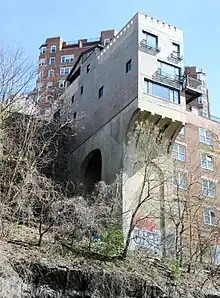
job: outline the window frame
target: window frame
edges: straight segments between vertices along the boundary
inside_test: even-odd
[[[72,54],[68,55],[61,55],[61,63],[73,63],[74,61],[74,55]],[[72,57],[72,61],[67,61],[66,60],[67,57]],[[64,60],[63,58],[64,56]],[[71,58],[69,59],[71,60]]]
[[[127,73],[131,72],[132,68],[132,59],[129,59],[126,63],[126,73]]]
[[[54,43],[54,45],[51,45],[50,49],[50,53],[55,53],[57,51],[57,47]],[[55,48],[55,50],[51,50],[54,48]]]
[[[40,60],[39,58],[39,66],[41,66],[45,65],[45,58],[41,58]],[[42,62],[43,60],[43,64]]]
[[[177,58],[180,57],[180,44],[176,43],[177,42],[172,42],[172,46],[173,50],[172,53],[173,51],[174,55],[176,55]],[[177,51],[174,50],[174,47],[178,48],[177,49]]]
[[[84,91],[83,84],[80,88],[80,94],[82,95]]]
[[[172,64],[165,62],[161,60],[158,60],[159,64],[159,68],[162,76],[164,72],[164,76],[165,76],[171,79],[179,81],[180,79],[181,72],[181,68]],[[168,67],[173,68],[174,72],[171,76],[171,74],[168,73],[170,72],[163,71],[163,66],[164,66]],[[179,71],[178,72],[178,74],[175,73],[175,70]]]
[[[173,159],[183,162],[186,162],[186,147],[183,145],[175,142],[173,145],[173,149],[172,154]],[[181,148],[181,146],[184,150],[183,153],[181,153],[179,148]],[[177,146],[178,149],[177,152],[174,151],[175,146]],[[179,156],[183,156],[184,157],[183,159],[179,158]],[[177,154],[177,158],[175,154],[176,152]]]
[[[55,71],[53,69],[49,69],[51,70],[48,70],[48,76],[49,78],[54,77]],[[52,75],[49,74],[52,72]]]
[[[53,87],[53,83],[54,82],[51,81],[47,82],[46,87],[48,89],[52,89]],[[49,88],[49,86],[50,86],[50,87]]]
[[[40,53],[41,55],[46,53],[46,48],[47,50],[46,46],[42,46],[40,49]]]
[[[173,182],[173,186],[178,189],[187,190],[187,172],[183,171],[176,171],[175,173],[174,171]],[[182,183],[182,179],[184,175],[184,179],[183,182],[185,183]],[[176,175],[178,176],[176,179]]]
[[[145,38],[142,39],[146,40],[147,46],[154,49],[158,49],[158,36],[147,31],[143,30],[142,29],[142,34],[143,34]],[[154,38],[155,38],[155,44],[153,45],[151,45],[151,42],[150,44],[148,40],[149,38],[147,37]]]
[[[203,210],[203,216],[204,224],[206,225],[213,226],[217,226],[217,209],[214,207],[204,207]],[[216,214],[215,215],[215,223],[211,222],[213,221],[211,214],[212,213]],[[208,222],[207,219],[206,221],[207,217],[209,218]],[[206,212],[208,212],[208,216],[207,216]]]
[[[59,80],[59,84],[59,88],[65,88],[65,80]],[[63,87],[60,86],[61,84],[62,83],[63,83]]]
[[[60,75],[65,76],[65,75],[69,75],[71,71],[72,67],[60,67]],[[65,73],[65,69],[68,69],[70,71],[67,73]],[[63,74],[61,70],[64,70],[64,72]]]
[[[199,127],[199,137],[200,143],[203,143],[211,146],[212,144],[212,136],[210,132],[211,131],[206,130],[205,128]],[[204,135],[201,134],[202,130],[204,133]],[[208,135],[209,133],[209,137]]]
[[[56,60],[55,57],[50,57],[49,60],[49,65],[55,65],[56,64]],[[54,63],[51,63],[51,61],[53,58]]]
[[[215,181],[203,178],[202,179],[202,192],[203,196],[211,198],[216,198],[216,183]],[[214,188],[211,188],[210,185],[211,184],[213,183],[214,184]],[[207,186],[204,187],[204,182],[207,182]],[[213,196],[212,194],[213,191]]]
[[[213,171],[214,171],[214,156],[210,154],[204,153],[202,153],[201,156],[201,168],[206,170]],[[206,161],[208,156],[210,158],[212,159],[212,168],[207,167],[203,167],[204,161],[203,156],[206,156]],[[208,165],[207,161],[206,164]]]
[[[171,103],[180,105],[181,104],[180,99],[180,90],[177,89],[169,86],[169,87],[165,85],[149,80],[145,78],[144,79],[144,93],[148,94],[148,95],[156,97]],[[164,96],[165,97],[162,97],[154,92],[158,89],[156,88],[162,88],[167,91],[167,94],[169,94],[169,99]],[[178,100],[175,100],[176,99]]]

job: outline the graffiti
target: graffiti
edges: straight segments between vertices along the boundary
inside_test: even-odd
[[[136,248],[141,249],[146,249],[155,253],[160,253],[161,249],[161,233],[159,229],[159,227],[155,221],[155,218],[151,217],[146,218],[142,217],[144,218],[138,218],[134,221],[135,225],[135,228],[133,232],[133,240]]]

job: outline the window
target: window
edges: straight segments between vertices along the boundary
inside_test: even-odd
[[[45,63],[45,59],[43,58],[39,60],[39,66],[43,66]]]
[[[87,66],[87,74],[90,70],[90,62]]]
[[[207,102],[207,96],[204,94],[198,98],[198,104],[206,104]]]
[[[130,59],[126,64],[126,73],[130,72],[132,67],[132,60]]]
[[[202,154],[201,159],[201,166],[204,170],[205,169],[213,171],[214,167],[214,160],[213,156],[205,154]]]
[[[160,65],[159,70],[160,68],[160,75],[168,77],[174,80],[179,80],[180,76],[180,68],[174,66],[163,62],[159,61]]]
[[[65,68],[60,68],[60,75],[68,75],[71,71],[71,67],[63,67]]]
[[[180,96],[179,91],[172,88],[166,87],[162,85],[146,80],[145,81],[145,93],[149,94],[150,95],[156,96],[161,98],[172,102],[178,104],[180,104]]]
[[[110,39],[109,38],[105,38],[107,39],[104,39],[104,46],[106,46],[110,43]]]
[[[65,80],[60,80],[59,83],[59,88],[64,88],[65,86]]]
[[[217,215],[216,208],[209,208],[205,207],[204,210],[204,223],[208,225],[215,225],[213,226],[217,225]]]
[[[55,65],[55,57],[50,57],[49,61],[49,65]]]
[[[43,79],[44,75],[44,72],[42,71],[41,70],[38,74],[38,79]]]
[[[64,55],[66,56],[61,56],[61,63],[72,63],[74,60],[74,55]]]
[[[50,89],[53,87],[53,82],[48,82],[47,84],[47,88]]]
[[[77,114],[78,113],[74,112],[73,118],[76,119],[77,115]]]
[[[57,52],[56,51],[56,45],[52,45],[51,48],[51,53]]]
[[[157,36],[147,32],[143,31],[144,38],[142,39],[146,40],[148,46],[152,48],[157,49],[158,47],[158,38]]]
[[[180,56],[180,45],[175,43],[172,43],[173,51],[173,53],[174,57],[179,58]]]
[[[185,135],[185,126],[183,126],[180,131],[179,134],[180,135]]]
[[[174,187],[175,187],[186,190],[187,188],[187,174],[184,172],[177,171],[174,175],[173,182]]]
[[[44,46],[40,48],[40,54],[42,54],[46,53],[46,47]]]
[[[203,178],[202,183],[202,192],[204,196],[213,197],[217,196],[216,195],[216,183],[210,180],[204,180]]]
[[[206,108],[201,109],[199,111],[199,115],[204,117],[208,117],[208,109]]]
[[[53,77],[54,75],[54,70],[49,70],[48,73],[48,77]]]
[[[74,94],[71,99],[72,105],[74,103],[75,99],[74,100],[75,96]]]
[[[184,161],[185,161],[185,146],[175,143],[174,142],[173,151],[173,158],[177,160]]]
[[[98,92],[99,100],[102,96],[103,98],[104,92],[104,87],[103,85],[100,89],[99,87],[99,94]]]
[[[205,83],[206,81],[206,77],[205,73],[201,72],[198,72],[197,75],[197,79],[200,80],[200,81]]]
[[[51,97],[50,95],[46,97],[46,103],[50,103],[51,105],[52,102],[52,98],[53,100],[52,95]]]
[[[208,131],[203,128],[199,128],[199,130],[200,142],[203,143],[210,145],[212,144],[212,136],[210,132],[211,131]]]
[[[80,90],[80,94],[84,94],[83,93],[84,89],[83,91],[83,86],[81,86]]]

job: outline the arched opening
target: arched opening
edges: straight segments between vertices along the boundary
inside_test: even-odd
[[[96,149],[88,154],[84,161],[82,166],[83,174],[83,181],[86,188],[88,192],[92,192],[96,183],[100,181],[101,181],[102,164],[102,160],[101,151],[98,149]]]

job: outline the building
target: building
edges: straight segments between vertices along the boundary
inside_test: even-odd
[[[108,30],[106,31],[102,31],[100,37],[92,39],[81,39],[77,41],[69,42],[63,41],[61,37],[47,38],[46,40],[40,47],[37,85],[38,93],[38,102],[40,110],[40,115],[51,115],[51,110],[50,110],[52,102],[58,98],[62,93],[64,89],[65,80],[72,68],[75,62],[78,58],[81,53],[99,44],[103,45],[107,45],[116,34],[115,30]]]
[[[123,228],[126,236],[128,229],[132,211],[142,184],[143,174],[143,159],[141,155],[143,148],[140,144],[139,139],[129,142],[129,136],[134,134],[136,125],[141,126],[144,119],[153,130],[145,139],[146,147],[151,154],[149,161],[151,180],[161,181],[161,175],[168,185],[155,187],[157,194],[153,193],[154,204],[146,204],[139,214],[139,223],[135,230],[135,246],[152,249],[157,252],[161,250],[161,243],[165,243],[165,238],[173,239],[174,228],[171,219],[167,220],[164,214],[170,208],[173,213],[177,202],[177,209],[185,205],[186,199],[196,198],[197,206],[193,201],[188,210],[194,211],[199,209],[197,219],[192,222],[194,239],[198,242],[198,230],[203,240],[209,236],[209,227],[218,227],[218,218],[220,218],[218,196],[220,190],[218,186],[220,166],[218,152],[219,145],[218,138],[219,123],[210,115],[210,106],[204,71],[184,65],[184,43],[182,30],[144,14],[137,13],[104,48],[98,45],[83,52],[75,63],[67,78],[65,92],[61,99],[63,104],[59,110],[59,114],[62,120],[66,105],[71,107],[68,116],[73,118],[78,125],[83,128],[72,140],[69,153],[69,179],[77,184],[82,181],[90,192],[96,181],[103,180],[108,183],[112,183],[120,173],[122,189],[121,190],[123,215]],[[147,211],[151,213],[150,219],[141,223],[141,218],[145,217]],[[215,229],[213,238],[208,242],[214,246],[213,239],[218,239],[218,234]],[[176,200],[177,192],[181,194],[181,202]],[[145,188],[141,196],[147,196]],[[138,137],[145,136],[142,130]],[[164,222],[169,230],[164,230]],[[150,244],[147,236],[152,239]],[[215,201],[208,200],[214,197]],[[167,243],[162,246],[167,247]]]

